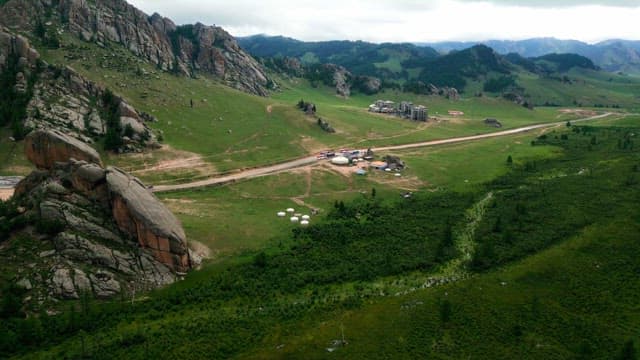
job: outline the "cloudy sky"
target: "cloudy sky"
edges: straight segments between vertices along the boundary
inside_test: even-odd
[[[555,37],[561,39],[575,39],[591,43],[612,38],[640,40],[640,28],[636,25],[640,15],[640,0],[487,0],[483,1],[471,0],[209,0],[128,0],[134,5],[150,14],[157,12],[172,19],[179,24],[199,22],[221,26],[235,36],[243,36],[257,34],[282,35],[308,41],[333,40],[362,40],[374,42],[425,42],[455,40],[476,41],[494,39],[523,39],[535,37]]]

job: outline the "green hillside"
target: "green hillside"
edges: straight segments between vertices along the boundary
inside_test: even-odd
[[[295,57],[312,66],[332,62],[346,67],[355,74],[377,76],[392,84],[373,96],[356,91],[347,97],[336,96],[336,89],[294,74],[270,71],[273,92],[264,98],[237,91],[204,74],[188,77],[160,70],[118,44],[84,42],[63,31],[58,49],[33,39],[46,63],[68,66],[158,119],[148,124],[162,140],[163,148],[130,154],[115,154],[94,143],[106,164],[119,166],[151,185],[183,184],[301,158],[329,149],[365,149],[482,134],[540,124],[551,125],[526,132],[452,144],[397,150],[375,150],[376,160],[397,155],[407,166],[397,173],[370,169],[359,175],[352,166],[337,167],[326,161],[262,177],[242,179],[221,185],[155,194],[181,222],[193,252],[205,257],[202,267],[185,275],[183,281],[142,294],[123,289],[116,298],[99,300],[83,293],[78,300],[59,301],[51,297],[38,298],[16,284],[53,243],[37,229],[49,224],[16,224],[15,218],[29,221],[34,214],[19,208],[15,201],[0,202],[0,236],[22,227],[19,235],[0,237],[0,250],[11,255],[0,263],[0,358],[23,359],[230,359],[635,359],[640,343],[640,264],[640,222],[640,142],[640,79],[601,71],[587,58],[567,53],[525,58],[514,54],[503,56],[483,44],[440,56],[431,49],[404,44],[372,44],[361,42],[304,43],[285,38],[246,38],[239,41],[250,51],[274,58]],[[7,141],[12,129],[0,128],[0,175],[26,175],[33,169],[22,152],[23,142]],[[376,100],[408,101],[428,107],[429,121],[420,122],[367,111]],[[287,208],[312,217],[307,228],[275,215]],[[428,86],[459,88],[462,96],[442,96]],[[296,105],[312,103],[316,112],[307,115]],[[4,89],[3,106],[12,102],[11,89]],[[334,133],[318,125],[329,123]]]
[[[443,191],[419,194],[409,200],[383,200],[368,194],[353,202],[337,203],[322,222],[303,230],[278,234],[264,252],[251,252],[192,274],[186,280],[134,303],[125,300],[82,307],[83,311],[51,318],[3,321],[2,351],[16,351],[20,358],[57,357],[122,357],[135,358],[181,356],[187,358],[217,357],[258,358],[326,358],[331,350],[339,358],[414,358],[418,357],[541,358],[608,357],[636,344],[638,280],[633,277],[638,250],[636,242],[639,188],[637,168],[640,162],[632,136],[638,128],[573,126],[530,138],[529,148],[554,146],[563,152],[545,160],[514,161],[509,172],[465,193]],[[420,289],[432,276],[451,284]],[[483,152],[476,152],[478,162],[484,158]],[[591,197],[593,191],[607,196]]]

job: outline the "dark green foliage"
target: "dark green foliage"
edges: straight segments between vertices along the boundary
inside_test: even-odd
[[[449,322],[451,320],[452,312],[452,306],[450,301],[446,299],[440,302],[440,319],[441,323],[445,324]]]
[[[124,131],[123,135],[131,139],[135,134],[135,132],[133,128],[130,124],[127,124],[124,129]]]
[[[2,296],[0,298],[0,317],[4,319],[18,317],[22,318],[25,314],[21,311],[22,305],[22,296],[24,292],[23,290],[13,283],[10,283],[2,288],[1,291]]]
[[[27,116],[27,106],[33,95],[33,87],[42,69],[42,64],[39,62],[35,69],[28,73],[26,91],[23,93],[15,91],[16,79],[17,74],[23,70],[18,68],[18,55],[12,54],[8,56],[6,69],[0,75],[0,126],[11,125],[13,136],[17,141],[23,139],[30,130],[24,127],[24,120]]]
[[[513,164],[513,160],[511,155],[510,154],[507,158],[506,163],[507,161],[507,165],[511,165]]]
[[[621,360],[637,360],[637,353],[633,340],[630,340],[626,341],[619,355],[616,359]]]
[[[536,62],[548,72],[565,72],[575,67],[593,70],[598,70],[599,68],[588,58],[575,54],[550,54],[535,58],[532,60]],[[550,62],[553,65],[549,65]]]
[[[267,255],[263,252],[259,252],[254,258],[253,264],[257,267],[260,268],[265,268],[267,265]]]
[[[501,76],[496,78],[491,78],[486,81],[483,86],[483,91],[488,92],[501,92],[511,87],[516,87],[515,76]]]
[[[571,131],[590,136],[576,136],[570,137],[563,133],[559,139],[552,137],[539,137],[537,143],[561,146],[569,153],[568,158],[572,160],[571,168],[566,170],[572,175],[553,178],[541,185],[536,174],[552,172],[556,164],[547,162],[528,163],[514,169],[515,173],[495,181],[493,186],[500,190],[496,195],[495,206],[489,209],[476,234],[479,243],[471,267],[477,270],[486,269],[531,254],[578,233],[581,229],[601,219],[614,218],[619,211],[624,211],[622,205],[639,197],[637,182],[633,179],[632,164],[625,168],[607,166],[593,162],[592,158],[598,156],[625,157],[625,150],[617,150],[617,142],[632,130],[620,128],[598,128],[573,125]],[[593,194],[606,194],[606,196],[593,196]],[[518,186],[524,182],[528,186]]]
[[[317,122],[319,127],[326,132],[331,133],[335,133],[335,129],[327,122],[320,118],[318,118]]]
[[[24,227],[28,223],[29,219],[25,216],[20,216],[18,211],[18,207],[15,199],[10,199],[12,200],[4,201],[0,200],[0,243],[6,240],[13,231]]]
[[[57,234],[63,231],[66,227],[65,223],[58,221],[53,221],[41,219],[36,223],[36,230],[41,234],[52,236]]]
[[[107,130],[105,137],[104,146],[105,150],[116,151],[123,145],[122,135],[123,131],[119,116],[119,111],[118,109],[120,100],[108,89],[103,92],[101,98],[102,104],[101,109],[102,117],[106,120]]]
[[[424,68],[418,79],[426,84],[430,83],[439,87],[444,86],[454,87],[459,90],[463,90],[467,82],[466,78],[477,79],[487,75],[490,72],[496,72],[504,74],[510,74],[512,67],[509,63],[487,46],[482,45],[478,45],[471,48],[457,52],[423,63]],[[404,63],[404,66],[411,67],[411,64]]]

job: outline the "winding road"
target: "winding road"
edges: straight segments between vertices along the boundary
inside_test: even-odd
[[[173,185],[160,185],[153,187],[153,191],[157,193],[184,190],[216,185],[220,185],[241,180],[271,175],[314,164],[320,161],[314,155],[282,163],[263,167],[250,169],[222,176],[188,183]],[[558,122],[539,124],[501,131],[478,135],[451,138],[400,145],[372,148],[373,151],[380,151],[399,150],[423,147],[443,145],[506,136],[522,133],[538,129],[547,128],[565,124],[566,121]],[[599,119],[612,115],[610,112],[582,119],[571,120],[572,123],[588,121]]]

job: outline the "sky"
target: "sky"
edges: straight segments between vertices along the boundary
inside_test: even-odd
[[[294,0],[128,0],[134,5],[149,14],[157,12],[179,24],[200,23],[220,26],[235,36],[245,36],[257,34],[280,35],[306,41],[343,40],[360,40],[378,43],[385,42],[426,42],[449,41],[516,40],[538,37],[554,37],[560,39],[573,39],[591,43],[609,39],[640,40],[640,28],[636,25],[640,15],[640,0],[484,0]]]

